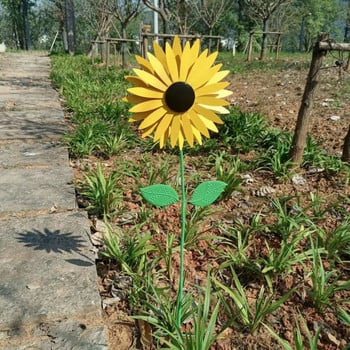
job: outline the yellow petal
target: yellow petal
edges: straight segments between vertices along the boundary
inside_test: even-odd
[[[199,54],[200,48],[200,39],[197,39],[194,43],[191,48],[191,53],[192,57],[197,58]]]
[[[169,77],[167,72],[165,71],[164,66],[157,58],[150,53],[149,52],[148,57],[150,62],[156,73],[159,77],[166,85],[170,86],[172,83]]]
[[[160,148],[163,148],[166,143],[168,138],[169,138],[169,130],[167,129],[165,133],[161,135],[161,136],[159,140]]]
[[[206,118],[218,124],[223,124],[223,122],[212,110],[205,108],[200,105],[194,105],[193,107],[194,111]]]
[[[133,95],[126,95],[128,96],[124,97],[124,101],[134,104],[145,102],[146,100],[145,98]]]
[[[134,72],[147,84],[150,85],[159,90],[164,91],[167,89],[167,86],[160,80],[156,77],[154,75],[142,70],[133,68]]]
[[[182,48],[180,40],[178,36],[175,36],[173,42],[172,48],[175,55],[176,56],[181,56],[182,54]]]
[[[162,106],[163,105],[162,100],[158,99],[154,99],[156,100],[149,100],[145,102],[140,103],[132,107],[129,111],[133,113],[144,112],[154,110]]]
[[[147,137],[147,136],[151,135],[157,126],[157,124],[155,124],[151,126],[144,130],[144,131],[141,136],[143,138]]]
[[[176,144],[179,137],[180,125],[180,117],[179,115],[175,115],[173,119],[171,124],[170,135],[170,141],[171,147],[175,147]]]
[[[128,80],[128,81],[134,85],[142,87],[146,87],[147,85],[142,79],[136,76],[127,76],[124,78]]]
[[[166,53],[167,65],[172,81],[174,82],[178,81],[179,77],[178,66],[175,55],[172,48],[171,47],[167,42],[166,44]]]
[[[196,96],[208,95],[211,94],[216,94],[229,85],[229,83],[227,82],[219,82],[221,83],[217,83],[209,85],[205,85],[196,90]]]
[[[232,91],[228,90],[220,90],[216,95],[216,97],[220,98],[224,98],[230,96],[232,93]]]
[[[195,112],[193,110],[189,110],[188,112],[189,114],[190,120],[192,124],[200,133],[209,138],[209,133],[205,125]]]
[[[173,114],[167,113],[160,122],[155,132],[154,139],[156,141],[160,139],[167,131],[172,120],[174,116]]]
[[[187,80],[188,83],[195,89],[201,86],[207,82],[216,72],[216,68],[213,70],[214,67],[211,67],[214,62],[211,60],[218,55],[212,56],[215,54],[212,54],[208,57],[204,56],[206,55],[201,54],[196,61],[193,66],[189,73]]]
[[[200,97],[196,97],[196,103],[205,105],[220,106],[224,106],[229,105],[229,102],[223,99],[218,98],[209,96],[198,96]]]
[[[218,132],[218,130],[216,126],[213,122],[208,119],[207,119],[201,115],[198,115],[198,116],[205,125],[207,128],[207,129],[211,130],[215,132]]]
[[[193,125],[192,127],[192,131],[195,138],[200,145],[202,145],[202,139],[201,134]]]
[[[193,135],[191,123],[188,115],[186,114],[188,113],[184,113],[182,116],[182,127],[183,133],[190,147],[193,147],[194,140]]]
[[[133,87],[135,88],[131,88],[127,89],[128,92],[134,95],[141,96],[139,97],[152,98],[160,99],[163,97],[164,93],[159,91],[160,90],[153,90],[149,88],[139,87]]]
[[[154,71],[149,61],[144,58],[140,56],[137,55],[135,56],[136,60],[143,69],[152,74],[154,73]]]
[[[227,71],[222,71],[218,72],[211,78],[210,79],[208,82],[208,84],[211,84],[216,83],[220,81],[226,77],[230,72],[231,71],[225,70]]]
[[[166,56],[163,50],[160,46],[155,40],[153,43],[154,53],[157,58],[161,63],[164,67],[168,67],[167,66]]]
[[[182,81],[186,81],[189,71],[189,70],[193,63],[193,58],[191,54],[190,42],[186,42],[181,58],[180,65],[180,71],[179,80]]]
[[[132,115],[133,116],[128,119],[129,122],[134,122],[142,120],[146,118],[149,114],[149,112],[139,112],[141,113],[136,113]]]
[[[180,127],[178,138],[179,149],[182,150],[183,148],[184,143],[184,139],[185,139],[182,131]]]
[[[201,106],[207,109],[209,109],[213,111],[218,114],[228,114],[231,112],[224,107],[220,106],[212,106],[201,104]]]
[[[161,107],[157,109],[150,114],[149,115],[149,116],[145,118],[139,127],[139,129],[144,129],[149,127],[155,123],[159,122],[159,121],[167,112],[167,110],[162,107]]]

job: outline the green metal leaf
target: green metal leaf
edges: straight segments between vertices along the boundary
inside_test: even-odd
[[[225,182],[219,181],[206,181],[197,186],[197,187],[194,191],[192,197],[189,201],[191,204],[204,207],[209,205],[213,203],[220,195],[227,185]]]
[[[146,187],[140,189],[142,197],[147,201],[153,205],[161,207],[170,205],[180,200],[175,190],[171,187],[167,185],[161,184],[156,184]]]

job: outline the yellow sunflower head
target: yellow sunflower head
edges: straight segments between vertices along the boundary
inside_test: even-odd
[[[216,115],[230,112],[224,107],[229,103],[224,99],[232,93],[225,89],[230,83],[221,81],[228,75],[229,71],[220,71],[222,64],[213,65],[219,53],[208,54],[208,49],[200,53],[200,39],[196,40],[192,46],[187,41],[182,49],[179,37],[175,36],[172,46],[166,43],[165,51],[154,41],[154,54],[148,53],[148,60],[139,56],[135,56],[142,69],[134,69],[135,76],[127,76],[126,79],[136,86],[128,89],[128,95],[125,100],[135,105],[129,110],[134,114],[129,122],[140,122],[139,128],[142,132],[142,138],[153,134],[154,142],[159,141],[161,149],[170,140],[171,147],[177,146],[182,150],[185,139],[192,148],[195,141],[202,145],[202,136],[210,137],[209,131],[218,132],[216,125],[224,122]]]

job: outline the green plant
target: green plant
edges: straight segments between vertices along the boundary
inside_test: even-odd
[[[327,232],[321,228],[319,228],[316,230],[318,237],[318,245],[326,250],[327,256],[328,259],[333,260],[339,263],[342,263],[344,259],[350,259],[350,217],[346,217],[345,220],[338,224],[336,228]]]
[[[92,202],[88,209],[93,209],[96,214],[104,216],[109,217],[115,213],[122,199],[122,194],[120,190],[117,185],[118,176],[116,172],[112,172],[106,177],[104,176],[102,166],[100,163],[97,163],[96,170],[89,170],[85,177],[85,181],[83,185],[84,189],[81,193],[85,196]]]
[[[271,328],[264,324],[264,326],[269,332],[280,344],[285,350],[302,350],[306,349],[313,350],[318,350],[318,342],[320,335],[321,328],[317,326],[314,336],[308,327],[307,323],[303,316],[299,314],[299,319],[295,318],[296,330],[293,332],[294,346],[290,345],[287,341],[283,339],[275,332]],[[304,341],[302,333],[306,333],[307,343]]]
[[[350,316],[349,312],[348,312],[344,309],[338,306],[336,314],[338,318],[341,322],[349,327],[350,327]]]
[[[269,227],[270,232],[280,235],[284,239],[288,239],[292,233],[303,231],[303,227],[313,224],[299,205],[298,202],[293,203],[294,196],[283,196],[285,197],[275,198],[271,199],[271,203],[273,211],[273,215],[276,217],[275,223]]]
[[[220,126],[218,135],[224,144],[234,148],[239,151],[245,153],[255,149],[259,146],[265,134],[267,125],[266,121],[260,114],[254,113],[246,113],[241,111],[237,108],[231,109],[230,114],[221,116],[224,124]]]
[[[252,244],[251,239],[254,235],[260,232],[263,232],[266,226],[261,223],[261,216],[258,214],[253,216],[248,224],[244,224],[240,219],[235,220],[232,226],[222,225],[219,226],[220,232],[220,242],[227,244],[229,248],[227,251],[217,250],[219,257],[223,261],[220,266],[220,270],[230,266],[237,267],[241,267],[252,264],[249,258],[249,251]]]
[[[190,249],[194,248],[198,242],[199,239],[206,240],[211,239],[211,237],[202,235],[210,229],[201,230],[200,227],[203,222],[212,212],[209,207],[202,207],[194,206],[192,211],[190,211],[188,215],[189,217],[186,226],[184,238],[185,248]]]
[[[264,285],[261,287],[257,296],[256,297],[255,305],[253,307],[248,299],[243,287],[236,273],[232,267],[231,270],[234,287],[229,287],[217,280],[215,280],[215,284],[223,291],[220,296],[223,304],[228,316],[231,318],[233,314],[235,318],[231,321],[235,322],[237,318],[245,329],[249,330],[254,336],[261,325],[266,317],[275,311],[294,293],[294,289],[292,289],[280,298],[275,301],[275,296],[271,293],[266,293]]]
[[[185,332],[176,324],[177,315],[176,314],[177,310],[174,306],[170,299],[155,290],[153,296],[149,298],[152,301],[146,303],[148,311],[146,315],[136,316],[133,318],[142,319],[155,327],[155,331],[154,335],[158,342],[157,349],[182,350],[209,350],[217,339],[220,333],[216,331],[217,318],[220,310],[220,301],[216,302],[215,306],[211,309],[211,301],[213,297],[209,273],[208,275],[204,295],[200,294],[198,303],[188,294],[184,295],[183,306],[182,322],[191,319],[192,329]]]
[[[271,138],[268,142],[265,136],[264,143],[265,146],[269,144],[269,146],[265,152],[260,155],[256,163],[258,169],[272,171],[277,178],[280,179],[289,178],[291,171],[291,167],[293,164],[289,157],[289,153],[291,142],[291,134],[287,133],[279,133],[277,138]],[[272,135],[275,137],[275,134]]]
[[[176,238],[175,234],[171,233],[167,233],[166,238],[165,247],[163,247],[159,244],[157,244],[157,248],[159,253],[160,258],[164,260],[165,264],[165,273],[169,281],[173,281],[174,278],[173,273],[173,253],[179,251],[179,246],[174,247],[174,245]]]
[[[303,156],[303,161],[302,165],[305,167],[315,167],[329,174],[338,173],[344,169],[344,165],[340,158],[335,156],[328,155],[323,149],[319,143],[311,138],[311,136],[307,136],[306,145]]]
[[[332,270],[327,272],[324,267],[320,252],[320,249],[315,246],[311,240],[313,252],[312,268],[310,272],[310,277],[312,284],[312,286],[309,292],[309,295],[315,307],[319,312],[323,312],[326,308],[331,306],[334,299],[333,299],[336,292],[343,290],[350,290],[350,281],[340,282],[337,276],[337,270]]]
[[[151,236],[150,234],[143,235],[139,233],[137,229],[134,230],[137,231],[133,234],[129,231],[127,235],[123,232],[114,232],[110,228],[105,236],[104,241],[105,248],[102,252],[102,255],[116,261],[120,266],[122,270],[132,276],[135,274],[141,274],[145,269],[147,257],[147,254],[156,251],[156,247],[149,243]]]
[[[99,147],[100,141],[102,136],[108,134],[108,129],[107,125],[97,120],[92,120],[90,122],[78,125],[78,126],[74,132],[66,136],[65,138],[68,143],[68,146],[71,156],[77,158],[81,158],[93,154]]]
[[[235,190],[240,190],[240,186],[242,182],[242,178],[237,175],[242,167],[239,157],[233,157],[230,161],[226,161],[227,154],[224,152],[220,152],[216,155],[215,162],[215,169],[217,180],[225,182],[227,184],[225,188],[220,196],[220,199],[226,199],[230,197]]]
[[[100,152],[108,157],[108,158],[114,155],[115,155],[127,146],[127,140],[122,131],[119,135],[114,134],[110,133],[107,134],[102,136],[99,145]]]
[[[268,252],[266,258],[261,258],[259,262],[262,266],[262,273],[265,274],[281,275],[292,271],[294,265],[299,264],[303,264],[303,261],[312,255],[312,250],[303,251],[298,246],[301,241],[309,236],[310,231],[304,230],[300,230],[300,232],[294,235],[288,239],[283,237],[279,248],[275,248],[271,249],[266,241],[267,250]]]
[[[152,159],[148,155],[144,155],[141,160],[142,164],[141,173],[142,178],[146,178],[147,182],[146,186],[152,185],[158,182],[161,183],[167,183],[172,174],[170,172],[171,168],[171,163],[168,157],[164,159],[160,158],[159,157],[158,162],[156,165],[152,163]],[[145,185],[138,181],[139,187],[143,187]]]

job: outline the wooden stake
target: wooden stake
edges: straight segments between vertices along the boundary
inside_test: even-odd
[[[308,128],[312,110],[314,101],[314,95],[318,85],[318,81],[323,59],[327,52],[326,48],[321,50],[319,45],[322,40],[328,40],[328,35],[321,32],[313,49],[312,59],[303,96],[299,111],[290,151],[290,159],[297,165],[301,165],[304,150],[306,143]]]

